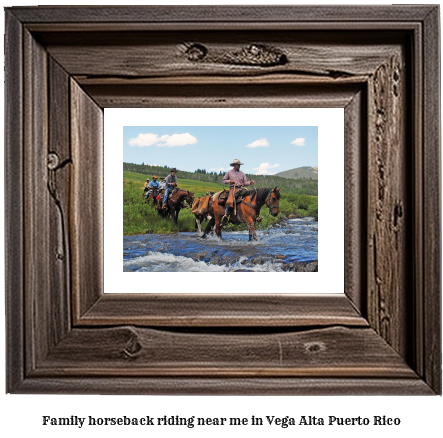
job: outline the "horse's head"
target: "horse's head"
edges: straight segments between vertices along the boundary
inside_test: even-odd
[[[188,204],[191,208],[194,203],[194,192],[191,192],[187,191],[187,195],[185,199],[185,200]]]
[[[281,196],[280,193],[280,188],[275,187],[269,192],[268,197],[267,197],[265,202],[268,207],[270,214],[274,217],[278,215],[279,211],[279,201]]]

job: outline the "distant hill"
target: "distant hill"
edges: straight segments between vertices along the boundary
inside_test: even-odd
[[[286,178],[295,179],[302,179],[304,178],[309,179],[313,179],[318,180],[318,167],[313,167],[306,166],[302,167],[296,168],[278,173],[274,175]]]

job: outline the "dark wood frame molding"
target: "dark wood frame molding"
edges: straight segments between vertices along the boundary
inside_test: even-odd
[[[6,9],[6,81],[5,94],[7,370],[7,393],[275,394],[441,394],[440,175],[440,87],[439,6],[266,7],[173,7],[15,7]],[[103,107],[173,107],[345,107],[345,294],[325,295],[149,295],[103,294]]]

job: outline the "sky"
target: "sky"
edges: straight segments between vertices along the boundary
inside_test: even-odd
[[[123,161],[139,164],[146,164],[173,167],[183,170],[192,172],[198,169],[204,169],[208,172],[213,171],[219,172],[230,170],[230,163],[235,159],[239,159],[244,164],[240,169],[246,173],[264,175],[269,175],[299,167],[308,166],[314,167],[318,166],[318,128],[314,126],[267,126],[230,126],[202,126],[198,127],[192,126],[163,126],[159,127],[145,126],[125,126],[123,132]]]

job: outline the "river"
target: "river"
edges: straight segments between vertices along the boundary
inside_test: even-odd
[[[123,237],[123,267],[125,272],[162,272],[229,271],[263,271],[267,272],[278,271],[316,271],[318,256],[318,223],[312,218],[299,218],[284,221],[270,229],[257,231],[258,240],[248,242],[248,231],[228,232],[223,232],[223,240],[219,239],[215,236],[208,235],[206,239],[199,238],[197,233],[155,234],[136,235]]]

